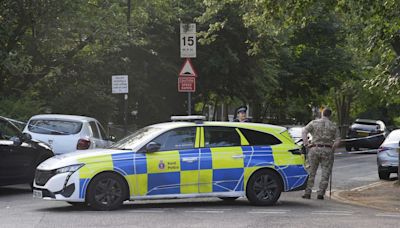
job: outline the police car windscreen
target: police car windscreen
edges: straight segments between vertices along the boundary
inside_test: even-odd
[[[132,134],[126,137],[111,145],[111,148],[120,148],[118,149],[133,148],[138,143],[146,137],[152,136],[153,135],[162,130],[162,128],[152,127],[153,126],[149,126],[138,130]]]
[[[43,134],[60,135],[67,135],[76,134],[80,132],[82,127],[82,123],[80,122],[69,121],[61,120],[52,120],[40,119],[30,120],[28,127],[29,131],[33,133]]]

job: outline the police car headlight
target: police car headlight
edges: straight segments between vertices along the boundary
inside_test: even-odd
[[[75,164],[77,165],[73,165],[60,168],[56,169],[55,172],[56,174],[67,173],[71,173],[71,174],[76,171],[84,165],[85,164]]]

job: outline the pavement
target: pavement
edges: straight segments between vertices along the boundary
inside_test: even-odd
[[[332,198],[343,203],[351,204],[355,205],[368,207],[391,212],[400,212],[400,186],[398,181],[380,181],[371,184],[351,189],[352,190],[340,190],[332,193]]]

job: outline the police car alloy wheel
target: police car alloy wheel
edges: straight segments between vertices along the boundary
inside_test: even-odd
[[[128,193],[126,185],[123,179],[119,175],[111,173],[102,173],[95,177],[89,185],[87,195],[87,202],[89,206],[97,210],[112,210],[116,209],[121,206],[123,202],[127,199]]]
[[[276,173],[270,170],[260,170],[252,175],[252,176],[249,180],[247,187],[247,197],[250,202],[256,205],[261,205],[266,206],[275,204],[279,198],[282,191],[282,185],[279,178]]]

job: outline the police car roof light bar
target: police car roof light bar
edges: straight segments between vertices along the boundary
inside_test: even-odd
[[[205,116],[197,115],[193,115],[189,116],[171,116],[171,121],[177,122],[175,121],[180,121],[197,122],[195,123],[199,122],[202,122],[207,119],[206,118]]]

